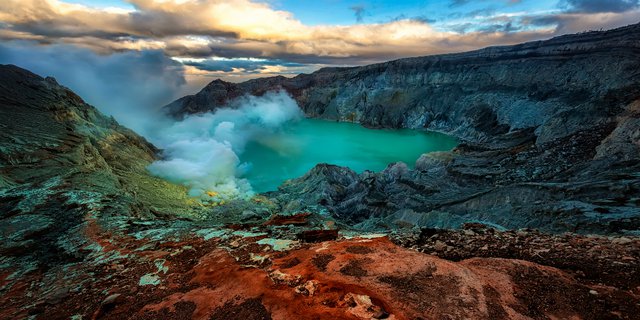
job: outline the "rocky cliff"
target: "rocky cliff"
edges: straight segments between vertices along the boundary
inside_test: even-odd
[[[81,261],[89,252],[81,248],[93,244],[80,231],[91,226],[117,224],[130,219],[152,219],[158,216],[190,215],[195,211],[189,204],[183,188],[153,177],[146,172],[146,166],[156,158],[156,149],[135,133],[121,126],[113,119],[103,115],[70,90],[60,85],[52,78],[43,78],[23,69],[9,65],[0,65],[0,211],[0,255],[5,263],[20,271],[24,266],[38,267],[55,266],[64,260]]]
[[[237,203],[218,207],[210,220],[200,213],[214,210],[184,196],[187,190],[150,176],[144,168],[156,157],[156,149],[139,136],[108,118],[51,78],[43,78],[14,66],[0,66],[0,295],[0,319],[416,319],[423,318],[474,319],[537,319],[560,318],[604,319],[633,319],[640,311],[640,238],[633,237],[580,236],[569,234],[552,236],[528,230],[502,232],[482,225],[467,224],[457,231],[427,229],[399,232],[390,237],[335,229],[341,224],[358,216],[348,216],[342,221],[313,211],[284,216],[279,198],[255,197],[243,205],[257,211],[261,205],[269,215],[237,215],[242,223],[220,223],[225,211],[230,216]],[[400,182],[417,189],[420,185],[398,178],[408,173],[398,164],[381,173],[358,176],[347,169],[323,165],[280,191],[286,190],[330,208],[353,189],[339,188],[358,180],[383,184],[387,180],[397,189]],[[422,158],[419,172],[443,169],[432,163],[452,156]],[[372,189],[369,196],[382,204],[388,191]]]
[[[511,46],[495,47],[464,53],[412,58],[354,68],[329,68],[291,78],[278,77],[252,80],[237,84],[215,80],[195,95],[182,98],[165,107],[174,116],[215,110],[231,99],[245,94],[260,95],[269,90],[286,90],[309,117],[358,122],[365,126],[426,129],[448,133],[461,139],[461,145],[450,153],[427,154],[418,159],[415,171],[395,163],[382,173],[366,172],[360,175],[330,165],[321,165],[302,178],[291,181],[270,195],[285,208],[299,210],[320,204],[341,220],[368,228],[390,228],[408,223],[425,226],[456,227],[465,221],[481,221],[509,228],[534,227],[550,231],[609,232],[636,232],[640,227],[639,179],[637,175],[640,156],[640,23],[615,30],[585,33]]]

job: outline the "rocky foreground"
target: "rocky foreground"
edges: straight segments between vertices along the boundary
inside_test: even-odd
[[[53,319],[410,319],[635,319],[640,309],[640,239],[573,236],[556,237],[525,231],[505,233],[474,224],[461,231],[424,230],[416,237],[404,233],[392,235],[395,241],[408,247],[438,254],[441,258],[396,245],[386,236],[325,232],[323,241],[308,230],[312,223],[305,218],[276,217],[262,224],[208,228],[201,224],[182,222],[130,222],[117,229],[104,229],[94,222],[81,229],[89,244],[77,250],[88,254],[80,261],[61,261],[49,268],[34,266],[32,270],[16,278],[14,267],[3,271],[0,317],[8,319],[22,318]]]
[[[181,112],[202,111],[200,102],[262,89],[285,88],[309,115],[331,119],[356,121],[369,125],[436,129],[457,135],[463,143],[452,152],[423,155],[412,170],[403,164],[391,164],[384,172],[357,174],[346,168],[320,164],[305,176],[285,183],[278,191],[213,207],[186,196],[186,189],[151,176],[145,168],[159,156],[157,150],[142,138],[101,113],[52,78],[44,78],[14,66],[0,66],[0,319],[636,319],[640,313],[639,164],[640,52],[638,25],[611,31],[563,37],[554,40],[454,55],[410,59],[359,68],[325,70],[291,79],[275,78],[234,85],[216,82],[203,91],[211,96],[186,99]],[[372,234],[366,230],[382,230],[385,234]],[[223,93],[211,89],[231,87]],[[546,234],[526,227],[555,232]]]

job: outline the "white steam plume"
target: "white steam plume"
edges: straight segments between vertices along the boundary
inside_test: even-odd
[[[231,103],[229,108],[220,109],[213,113],[189,116],[178,122],[166,123],[153,130],[149,137],[152,142],[164,150],[165,159],[151,164],[148,169],[152,174],[186,186],[190,189],[190,195],[208,200],[212,198],[220,199],[253,195],[251,187],[247,180],[240,178],[247,165],[240,162],[239,156],[244,150],[246,143],[263,135],[277,130],[288,121],[299,119],[302,114],[295,101],[284,92],[268,93],[260,97],[243,97]]]
[[[120,123],[134,130],[164,150],[165,159],[152,164],[149,169],[153,174],[189,187],[191,195],[210,198],[206,191],[216,191],[223,197],[251,195],[251,187],[246,180],[238,178],[246,168],[237,157],[243,152],[245,144],[263,133],[275,131],[286,122],[301,117],[301,112],[294,101],[284,93],[269,93],[261,97],[245,97],[232,102],[227,109],[221,109],[214,113],[188,117],[179,122],[163,116],[159,107],[193,89],[185,82],[183,66],[158,51],[122,52],[103,56],[89,50],[67,45],[51,45],[43,46],[31,41],[0,41],[0,63],[12,63],[44,76],[50,75],[56,77],[61,84],[69,87],[101,111],[116,118]]]

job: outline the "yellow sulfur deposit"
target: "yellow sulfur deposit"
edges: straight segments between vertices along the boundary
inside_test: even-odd
[[[206,194],[210,197],[214,197],[218,196],[218,193],[214,191],[207,191]]]

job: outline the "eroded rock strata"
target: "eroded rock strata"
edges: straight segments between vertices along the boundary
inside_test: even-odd
[[[406,59],[354,68],[329,68],[291,78],[278,77],[252,80],[237,84],[215,80],[196,95],[184,97],[167,106],[165,110],[177,117],[217,109],[233,98],[246,94],[259,95],[271,90],[286,90],[309,117],[356,122],[372,127],[413,128],[440,131],[459,137],[461,144],[453,152],[425,154],[418,160],[414,171],[401,164],[394,164],[382,172],[357,174],[346,169],[322,164],[303,177],[291,181],[269,195],[284,208],[295,211],[322,206],[340,220],[369,229],[393,228],[405,224],[445,228],[458,227],[466,221],[480,221],[508,228],[530,227],[554,232],[571,231],[587,233],[634,233],[640,226],[640,180],[637,174],[640,168],[640,24],[608,31],[585,33],[511,46],[489,48],[471,52]]]

